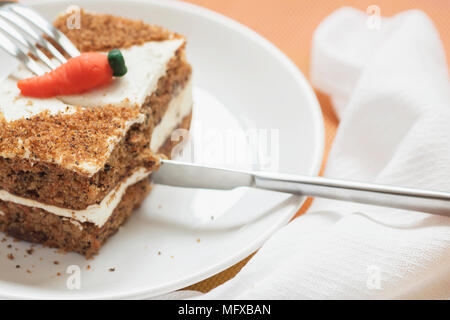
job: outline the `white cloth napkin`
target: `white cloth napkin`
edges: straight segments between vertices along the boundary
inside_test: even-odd
[[[429,18],[421,11],[409,11],[388,19],[381,19],[380,29],[369,27],[367,14],[348,8],[342,8],[326,18],[316,31],[313,40],[311,78],[314,86],[330,95],[341,120],[337,135],[324,174],[330,177],[450,191],[450,85],[444,51],[437,32]],[[236,277],[200,298],[257,299],[303,299],[416,298],[450,298],[450,218],[412,212],[335,201],[316,199],[309,211],[279,231],[265,244]]]

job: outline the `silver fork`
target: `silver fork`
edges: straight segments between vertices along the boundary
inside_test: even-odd
[[[50,70],[55,69],[58,65],[66,62],[67,60],[63,54],[49,41],[43,35],[52,40],[60,46],[68,56],[73,57],[77,56],[81,53],[77,49],[66,36],[32,9],[26,6],[13,2],[8,1],[4,2],[0,2],[0,48],[19,60],[28,70],[37,75],[41,75]],[[48,50],[56,60],[51,60],[37,45]],[[28,54],[32,54],[37,60],[32,59]],[[40,65],[37,61],[41,62]]]

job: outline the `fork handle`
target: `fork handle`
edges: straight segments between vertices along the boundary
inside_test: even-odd
[[[445,192],[424,190],[366,183],[326,178],[272,173],[254,173],[254,181],[255,187],[275,191],[290,193],[300,195],[355,202],[365,204],[418,211],[441,215],[450,217],[450,193]]]

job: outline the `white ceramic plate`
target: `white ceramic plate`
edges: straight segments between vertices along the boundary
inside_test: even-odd
[[[270,235],[289,221],[305,199],[290,195],[241,188],[231,191],[193,190],[156,186],[143,205],[119,232],[108,241],[96,258],[87,261],[77,254],[61,254],[52,249],[35,246],[32,256],[26,253],[30,243],[8,241],[0,243],[0,296],[8,298],[140,298],[160,295],[195,283],[226,269],[258,249]],[[279,171],[315,175],[319,172],[323,151],[323,121],[318,103],[311,88],[301,73],[291,61],[270,43],[249,29],[223,16],[186,3],[167,1],[107,1],[70,1],[32,1],[32,5],[51,21],[69,5],[76,3],[90,10],[129,17],[164,26],[187,36],[188,42],[188,57],[193,66],[195,108],[193,128],[194,142],[204,139],[205,145],[223,147],[224,143],[220,134],[228,131],[247,133],[254,129],[278,130]],[[8,252],[15,256],[14,261],[6,258]],[[80,279],[81,289],[72,288]],[[237,165],[249,167],[252,163],[244,162]],[[203,162],[211,162],[212,158],[204,156]],[[247,148],[254,148],[249,141]]]

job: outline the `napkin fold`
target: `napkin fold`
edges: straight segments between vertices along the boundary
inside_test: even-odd
[[[311,79],[314,86],[330,96],[340,119],[340,125],[326,167],[325,176],[387,184],[450,191],[450,84],[445,55],[438,33],[430,20],[424,13],[415,10],[402,13],[390,18],[381,18],[373,24],[368,23],[369,15],[350,8],[341,8],[323,21],[314,34],[311,62]],[[212,299],[306,299],[450,298],[450,218],[414,212],[316,198],[307,213],[294,220],[271,237],[236,277],[199,298]]]

